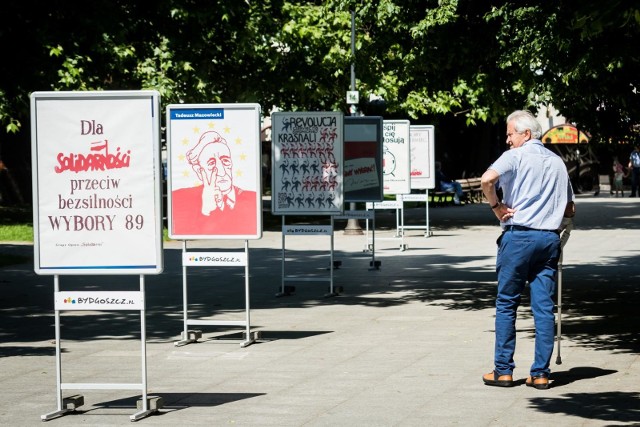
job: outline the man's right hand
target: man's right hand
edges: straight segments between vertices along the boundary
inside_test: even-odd
[[[222,193],[217,184],[217,168],[213,168],[211,175],[207,175],[205,168],[200,168],[201,176],[203,176],[202,205],[202,215],[209,216],[211,212],[219,208],[223,209],[223,198]]]

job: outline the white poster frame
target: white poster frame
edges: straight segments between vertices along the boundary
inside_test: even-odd
[[[271,114],[272,130],[272,214],[277,215],[335,215],[344,213],[344,190],[343,183],[344,153],[343,147],[344,135],[344,116],[342,112],[275,112]],[[291,165],[305,162],[303,158],[310,163],[309,171],[293,172],[287,168]],[[301,183],[296,187],[288,181],[287,177],[295,177]],[[297,178],[301,177],[307,180],[304,184]],[[290,193],[287,182],[293,186]],[[326,135],[326,131],[332,132]]]
[[[153,90],[136,91],[34,92],[30,96],[33,188],[34,271],[42,275],[78,275],[159,274],[163,271],[160,139],[160,94]]]
[[[433,125],[410,125],[411,139],[411,189],[435,189],[435,129]]]
[[[260,123],[261,119],[261,108],[259,104],[251,103],[222,104],[169,104],[166,109],[167,137],[167,204],[168,234],[170,238],[180,240],[205,239],[224,239],[253,240],[262,238],[262,200]],[[196,171],[196,165],[189,163],[187,149],[193,149],[201,141],[214,135],[226,144],[232,161],[230,170],[235,196],[233,203],[220,202],[220,207],[213,205],[206,209],[211,209],[205,217],[201,189],[206,185],[192,186],[185,186],[183,176],[189,174],[191,180],[200,184],[204,182]],[[198,201],[199,205],[197,210],[176,212],[176,207],[185,208],[183,199],[196,199],[189,194],[179,195],[178,191],[194,193],[199,190]],[[221,222],[205,221],[218,213],[224,216]],[[192,226],[201,223],[201,228]]]
[[[410,194],[411,188],[410,137],[410,120],[383,120],[383,163],[384,195]]]

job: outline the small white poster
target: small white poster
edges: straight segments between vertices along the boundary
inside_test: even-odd
[[[411,153],[411,189],[431,189],[435,188],[435,169],[434,148],[435,144],[434,131],[434,126],[430,125],[410,125]]]
[[[401,194],[407,194],[411,192],[410,181],[410,172],[411,168],[410,157],[410,122],[407,120],[383,120],[383,168],[384,190],[384,195]]]

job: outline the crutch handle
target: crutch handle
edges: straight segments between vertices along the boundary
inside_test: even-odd
[[[565,248],[564,247],[569,239],[571,231],[572,231],[573,227],[573,218],[570,218],[564,217],[562,221],[560,229],[561,229],[560,239],[561,241],[561,248]]]

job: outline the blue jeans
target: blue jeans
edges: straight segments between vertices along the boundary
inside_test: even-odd
[[[637,192],[640,185],[640,167],[633,167],[631,173],[632,180],[631,193],[631,197],[636,197]],[[637,195],[640,196],[640,191]]]
[[[442,191],[447,192],[454,192],[461,199],[464,195],[464,191],[463,193],[462,187],[460,183],[455,181],[454,181],[447,183],[443,182],[441,183],[441,187]]]
[[[496,337],[494,362],[496,371],[499,375],[512,374],[516,365],[513,358],[516,344],[516,330],[515,326],[518,307],[521,301],[521,297],[526,281],[530,284],[531,304],[535,327],[535,358],[530,370],[531,376],[548,375],[550,371],[549,367],[554,345],[555,335],[554,297],[556,288],[556,279],[560,249],[559,235],[551,231],[512,230],[504,232],[498,241],[498,250],[496,268],[498,279],[498,289],[496,303],[495,333]]]

